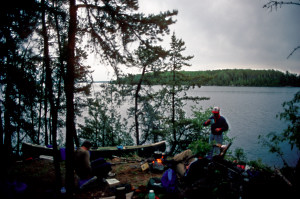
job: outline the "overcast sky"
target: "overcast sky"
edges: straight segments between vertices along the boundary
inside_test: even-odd
[[[269,0],[139,0],[140,10],[147,14],[152,13],[156,14],[162,11],[178,9],[178,15],[173,18],[177,20],[176,24],[170,26],[170,35],[165,37],[164,47],[169,48],[171,34],[175,32],[177,38],[183,40],[186,45],[185,55],[194,55],[194,57],[190,62],[191,66],[183,69],[192,71],[201,70],[230,69],[272,69],[291,72],[300,74],[300,49],[293,54],[288,60],[287,57],[293,49],[300,45],[300,6],[290,5],[284,5],[283,7],[271,11],[262,7]],[[94,80],[109,80],[112,74],[109,66],[99,66],[96,58],[91,64],[94,71]]]

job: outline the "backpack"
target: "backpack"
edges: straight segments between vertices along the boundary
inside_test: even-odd
[[[161,179],[162,187],[167,191],[165,192],[172,193],[177,191],[177,177],[176,172],[172,169],[170,168],[164,172],[162,177]]]

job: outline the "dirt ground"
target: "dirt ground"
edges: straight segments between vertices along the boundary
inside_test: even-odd
[[[16,162],[9,172],[9,178],[11,182],[17,182],[27,185],[26,194],[29,198],[41,198],[45,199],[60,198],[64,198],[63,194],[58,193],[54,191],[56,186],[55,183],[55,175],[53,161],[45,159],[33,159],[35,160],[20,161]],[[132,191],[145,188],[150,178],[161,177],[162,175],[162,171],[158,172],[158,171],[153,172],[148,169],[144,171],[141,168],[142,159],[138,157],[133,157],[129,158],[117,158],[106,160],[112,164],[112,172],[116,173],[115,178],[119,180],[121,185],[125,185],[128,192],[129,188]],[[108,186],[108,184],[98,180],[82,190],[76,189],[74,196],[75,199],[97,199],[111,196],[115,194],[115,189]],[[25,196],[21,194],[11,193],[7,190],[1,190],[7,198],[20,198]],[[62,179],[64,176],[64,161],[61,165]],[[64,185],[64,179],[63,182],[62,188]]]
[[[7,173],[10,174],[0,181],[0,198],[11,199],[17,198],[42,199],[65,199],[67,195],[55,190],[60,189],[65,186],[63,179],[61,187],[55,184],[55,174],[53,161],[45,159],[33,159],[31,160],[15,162]],[[149,159],[143,160],[139,157],[128,157],[126,158],[117,158],[106,160],[112,164],[112,171],[116,174],[115,178],[119,180],[121,185],[125,187],[127,192],[134,192],[133,199],[144,199],[148,192],[147,185],[151,178],[161,178],[164,171],[156,171],[149,169],[143,171],[141,167],[142,163],[151,161]],[[297,174],[296,176],[285,174],[296,187],[289,186],[280,176],[274,174],[257,170],[256,176],[250,178],[250,182],[245,181],[242,192],[243,198],[251,199],[254,198],[288,198],[295,193],[299,194],[299,178],[299,174],[291,171],[291,174]],[[233,169],[225,170],[215,166],[219,164],[211,164],[213,165],[210,169],[206,170],[209,175],[205,177],[206,181],[199,181],[199,186],[186,187],[191,189],[183,190],[177,195],[159,195],[160,199],[182,197],[181,193],[189,194],[192,191],[203,195],[203,190],[209,196],[219,196],[214,198],[234,198],[230,196],[239,196],[235,190],[240,185],[237,176],[232,174]],[[98,179],[92,184],[81,190],[77,188],[74,193],[73,198],[78,199],[99,199],[115,195],[116,191],[116,187],[111,187],[106,183]],[[61,166],[62,179],[65,178],[65,165],[62,161]],[[15,191],[21,187],[26,187],[25,191]],[[209,183],[210,187],[204,186],[203,182]],[[228,162],[229,166],[232,164]]]
[[[144,171],[141,168],[141,164],[145,162],[139,158],[127,158],[129,159],[124,158],[120,159],[121,158],[115,158],[111,160],[107,160],[112,164],[112,172],[116,174],[115,178],[120,181],[119,185],[124,185],[128,191],[132,192],[139,189],[144,190],[148,183],[150,178],[160,178],[163,173],[159,171],[152,171],[148,169]],[[79,191],[75,193],[75,198],[81,199],[85,198],[87,199],[94,198],[98,198],[111,196],[115,194],[114,186],[110,187],[105,183],[95,183],[95,186],[91,186],[84,190]]]

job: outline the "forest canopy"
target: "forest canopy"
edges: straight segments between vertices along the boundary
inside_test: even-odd
[[[211,86],[255,86],[262,87],[260,86],[275,87],[287,86],[300,87],[300,77],[298,74],[294,74],[287,71],[284,73],[280,71],[274,70],[263,70],[241,69],[225,69],[223,70],[195,71],[180,71],[177,73],[181,73],[181,77],[185,76],[186,78],[177,79],[178,83],[185,85],[194,82],[192,83],[196,85]],[[171,76],[170,72],[163,72],[159,73],[146,73],[147,79],[151,82],[152,86],[154,84],[166,85],[169,84]],[[129,78],[125,77],[119,82],[126,84]],[[139,73],[133,79],[139,79]],[[130,78],[132,81],[132,77]]]

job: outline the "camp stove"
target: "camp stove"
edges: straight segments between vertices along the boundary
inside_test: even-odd
[[[159,152],[154,152],[154,160],[152,162],[152,169],[154,170],[163,171],[164,169],[164,164],[163,164],[165,157],[165,153]]]

